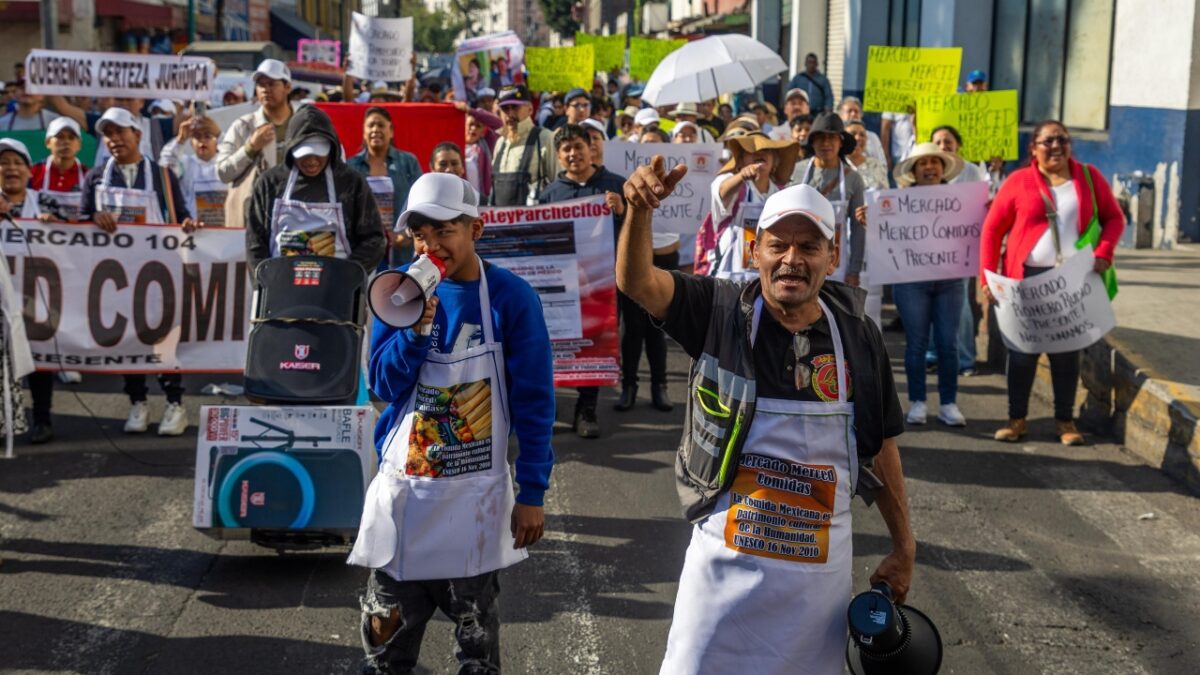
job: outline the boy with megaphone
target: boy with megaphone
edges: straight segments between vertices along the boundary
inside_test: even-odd
[[[406,229],[423,255],[412,265],[425,267],[415,278],[436,269],[442,280],[421,281],[426,297],[423,315],[415,325],[397,313],[400,307],[381,298],[371,301],[377,315],[372,334],[369,370],[370,389],[390,404],[376,427],[376,442],[382,464],[367,493],[358,537],[348,562],[372,568],[362,602],[362,633],[367,672],[406,672],[415,667],[425,626],[436,608],[455,621],[461,665],[499,673],[498,571],[528,557],[525,548],[541,539],[544,527],[543,498],[555,458],[550,443],[555,412],[551,345],[539,298],[528,282],[503,268],[482,262],[474,250],[483,229],[478,195],[471,185],[455,175],[430,173],[415,181],[397,225]],[[514,466],[520,494],[514,495],[507,457],[509,432],[515,432],[521,447]]]

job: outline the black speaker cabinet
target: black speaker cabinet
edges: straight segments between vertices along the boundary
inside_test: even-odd
[[[294,256],[267,259],[257,267],[253,308],[254,323],[250,333],[245,371],[245,396],[255,403],[276,403],[341,404],[354,402],[357,390],[365,319],[366,274],[359,264],[345,260],[320,256]]]

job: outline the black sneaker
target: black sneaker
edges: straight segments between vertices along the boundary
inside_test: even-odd
[[[656,409],[663,412],[671,412],[674,408],[667,391],[667,386],[663,384],[652,385],[652,406]]]
[[[49,423],[34,423],[29,433],[29,439],[32,444],[44,444],[50,442],[54,437],[54,433]]]
[[[587,407],[585,408],[577,408],[574,420],[574,428],[578,436],[585,439],[594,439],[599,437],[600,433],[600,428],[598,424],[595,408]]]
[[[634,406],[636,401],[638,388],[637,385],[623,385],[620,396],[617,402],[613,405],[613,409],[620,412],[630,411]]]

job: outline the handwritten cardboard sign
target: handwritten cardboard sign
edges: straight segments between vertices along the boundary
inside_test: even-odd
[[[672,52],[687,44],[688,40],[674,40],[634,37],[630,38],[630,74],[635,80],[647,81],[655,69],[664,58]]]
[[[525,52],[525,60],[529,73],[529,86],[531,90],[564,92],[577,86],[590,91],[593,82],[595,70],[592,44],[574,47],[526,47]]]
[[[985,273],[989,288],[997,300],[996,315],[1003,340],[1010,349],[1030,354],[1072,352],[1091,346],[1116,326],[1115,317],[1101,277],[1093,271],[1095,257],[1090,250],[1085,249],[1075,254],[1058,267],[1030,278],[1015,280],[990,272]]]
[[[988,161],[997,156],[1007,160],[1019,159],[1018,142],[1018,93],[1014,90],[1003,90],[957,94],[946,96],[923,96],[917,99],[917,110],[918,138],[924,141],[929,139],[935,128],[945,125],[953,126],[963,138],[963,144],[959,151],[960,155],[971,162]]]
[[[606,141],[604,153],[604,167],[622,177],[629,177],[638,166],[650,164],[654,155],[662,155],[667,171],[680,164],[688,165],[688,172],[676,186],[672,194],[663,200],[653,216],[653,230],[662,233],[675,233],[685,236],[694,235],[709,212],[711,196],[711,186],[720,168],[721,144],[701,144],[631,143],[624,141]]]
[[[878,46],[869,46],[863,109],[869,112],[893,112],[908,113],[914,111],[918,97],[933,95],[949,95],[955,93],[961,65],[961,48],[927,48]]]
[[[867,235],[865,245],[873,284],[885,284],[967,278],[975,275],[979,267],[979,244],[988,196],[988,183],[980,182],[871,191],[867,193]]]
[[[625,58],[626,37],[624,34],[604,36],[577,32],[575,36],[575,45],[580,46],[590,44],[594,50],[594,66],[597,71],[611,71],[623,67]]]
[[[405,81],[411,77],[412,71],[410,60],[413,47],[413,21],[412,17],[398,18],[386,18],[370,17],[353,11],[349,50],[350,66],[347,72],[356,78],[394,82]]]

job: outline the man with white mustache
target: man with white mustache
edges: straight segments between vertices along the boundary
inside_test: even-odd
[[[676,458],[676,486],[686,516],[695,525],[679,585],[673,622],[661,674],[748,672],[757,674],[842,673],[847,633],[847,600],[852,596],[850,499],[857,493],[878,506],[892,536],[892,548],[871,577],[871,583],[886,582],[899,602],[909,592],[916,547],[909,523],[903,475],[896,438],[904,426],[888,357],[878,328],[863,316],[864,290],[825,280],[836,268],[840,253],[831,203],[808,184],[786,188],[768,197],[759,218],[750,256],[759,278],[743,283],[660,270],[651,265],[651,220],[654,211],[688,170],[683,164],[667,172],[661,156],[633,173],[623,189],[629,206],[618,244],[616,270],[618,288],[648,311],[693,359],[684,431]]]

